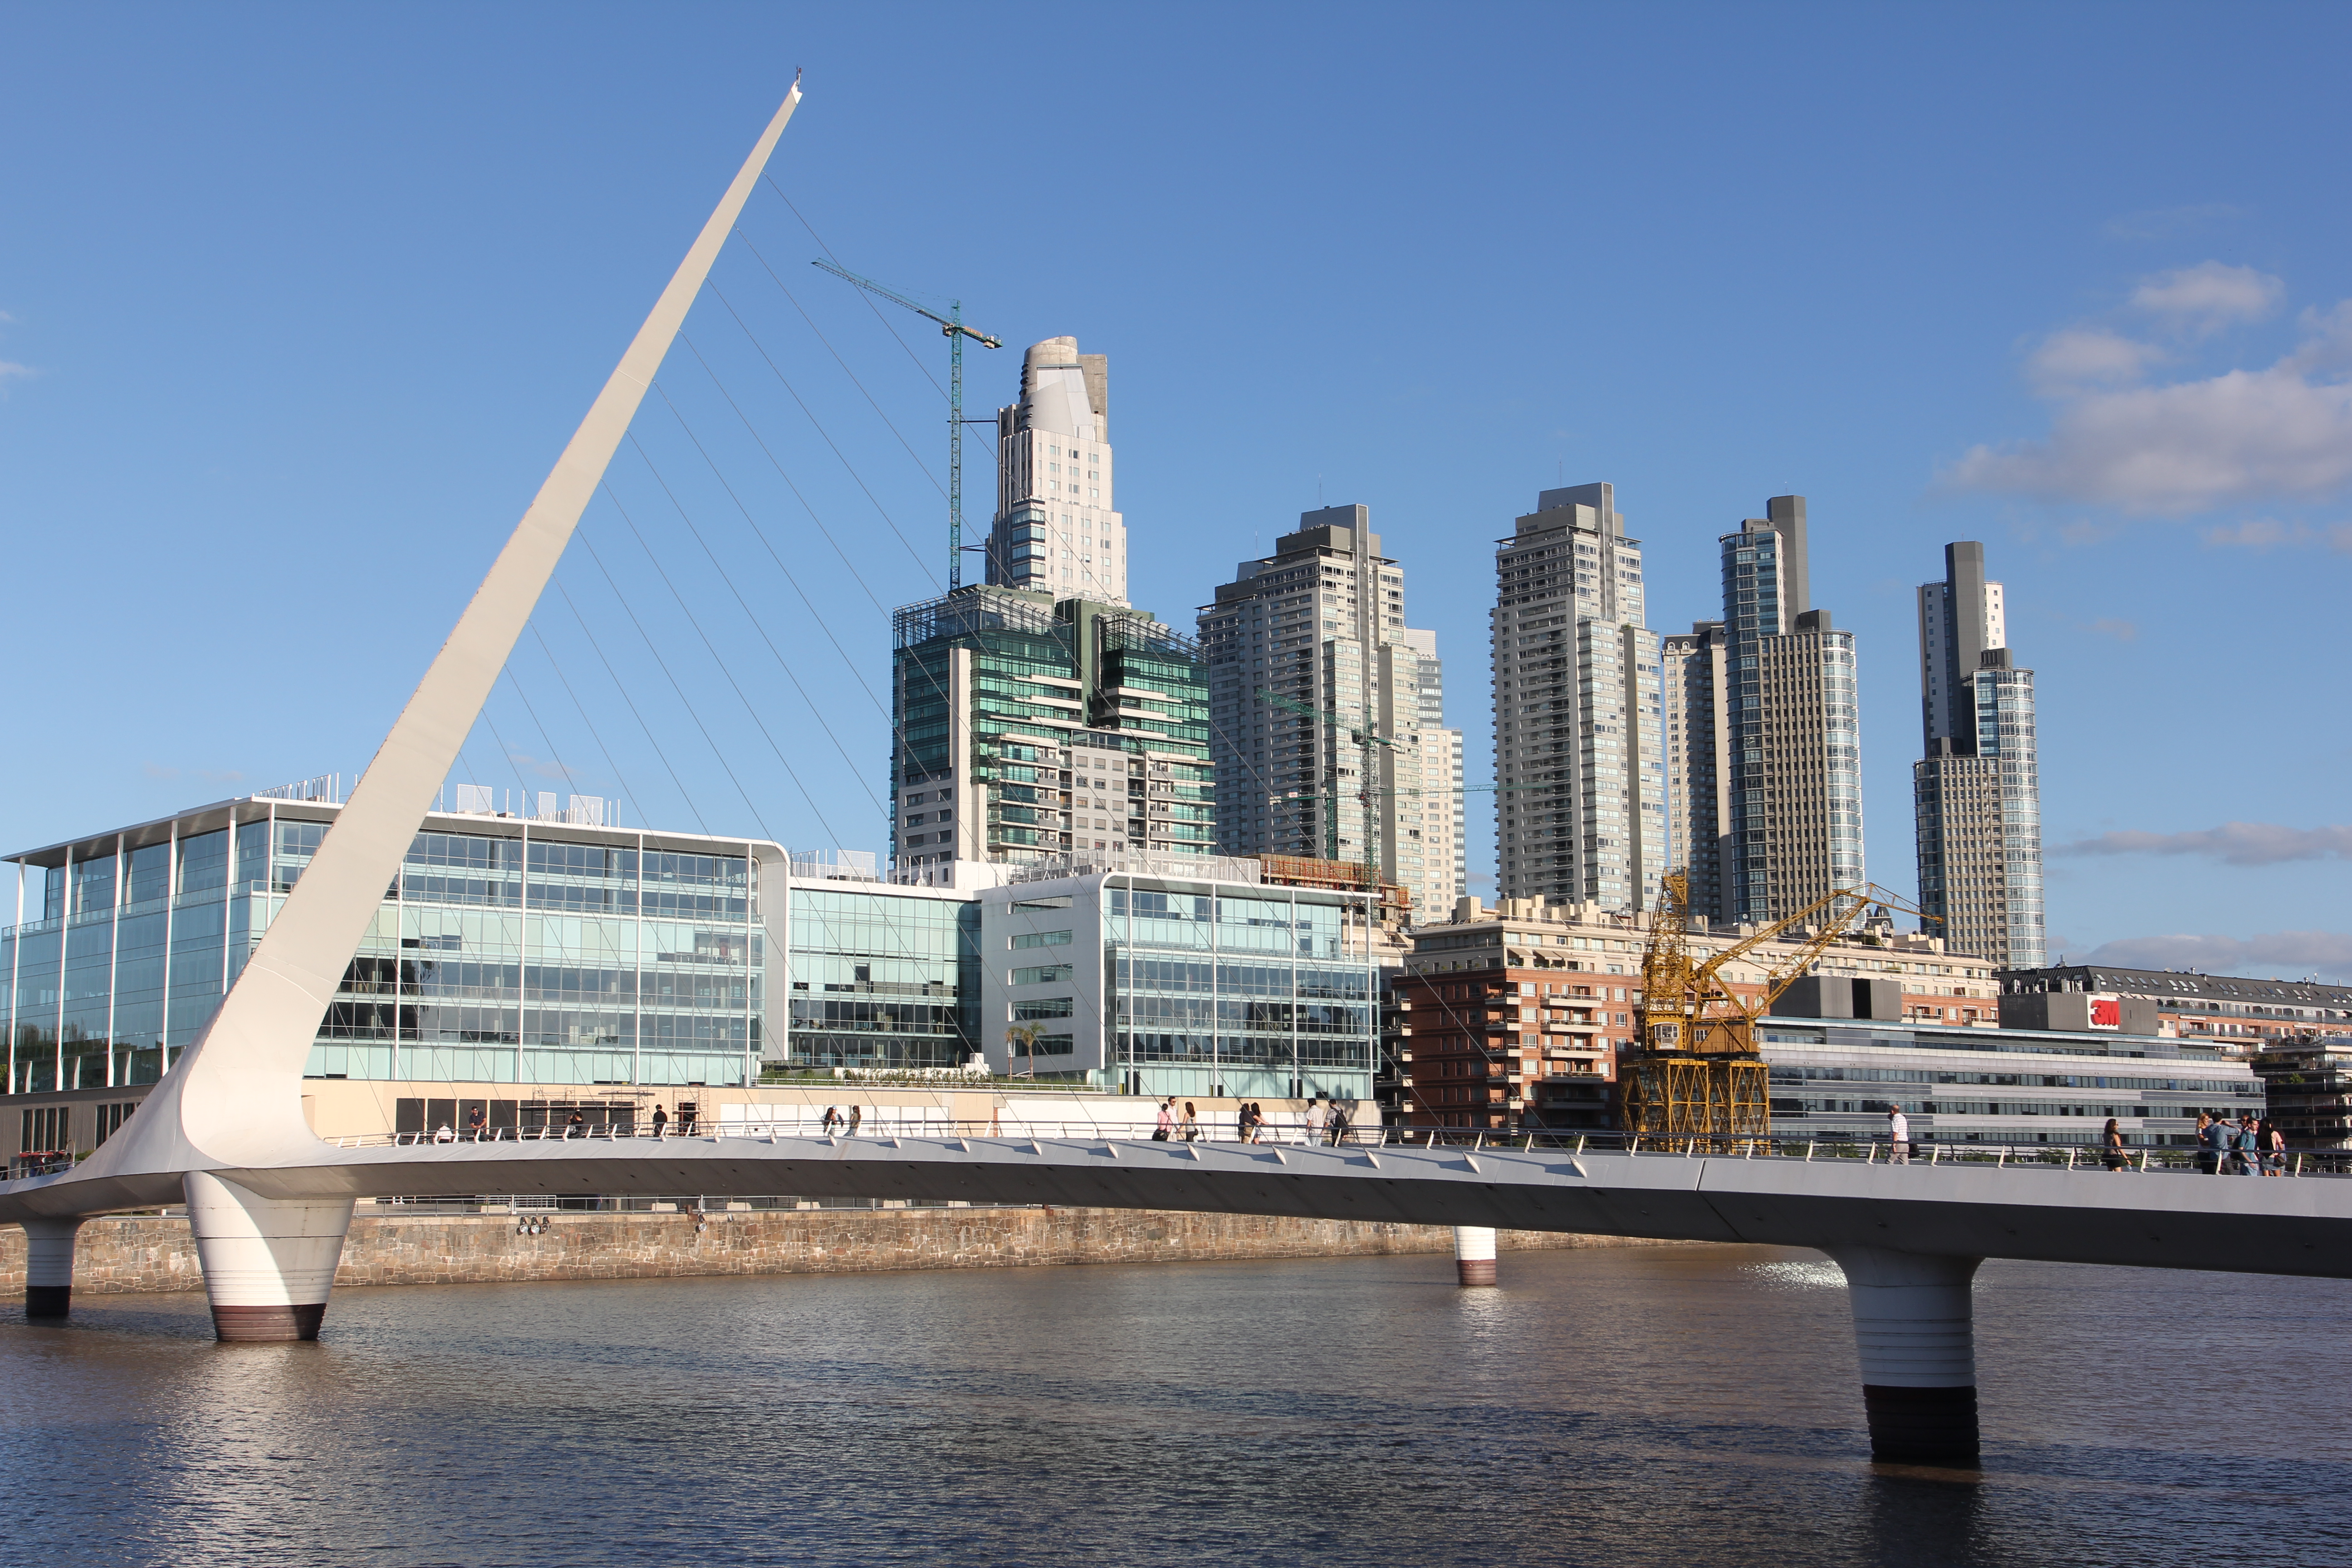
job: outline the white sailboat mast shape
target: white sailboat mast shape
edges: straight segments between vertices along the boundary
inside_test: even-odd
[[[424,819],[730,232],[802,97],[798,77],[553,468],[212,1020],[131,1121],[77,1173],[87,1181],[179,1173],[209,1170],[253,1171],[305,1156],[320,1147],[300,1112],[301,1075],[321,1019]],[[58,1215],[88,1214],[111,1205],[77,1181],[82,1194],[53,1189]]]

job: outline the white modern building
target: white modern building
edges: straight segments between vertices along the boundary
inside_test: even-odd
[[[1654,907],[1668,853],[1659,638],[1645,627],[1641,543],[1627,536],[1609,483],[1541,491],[1536,511],[1517,519],[1515,532],[1496,544],[1497,604],[1491,615],[1499,885],[1501,895],[1627,910]]]
[[[1298,531],[1279,537],[1273,555],[1244,563],[1199,615],[1200,650],[1210,679],[1210,742],[1216,767],[1218,845],[1223,855],[1243,857],[1271,853],[1370,864],[1380,879],[1407,888],[1420,909],[1451,897],[1454,868],[1433,856],[1427,836],[1433,758],[1423,726],[1433,697],[1422,684],[1437,674],[1405,626],[1404,571],[1383,554],[1365,507],[1348,504],[1304,513]]]
[[[1276,1100],[1326,1094],[1338,1100],[1369,1100],[1377,1034],[1378,963],[1361,943],[1363,896],[1259,883],[1257,862],[1223,858],[1130,857],[1074,858],[1063,865],[1022,867],[1024,880],[980,892],[981,1045],[993,1071],[1179,1098]]]
[[[1079,353],[1075,337],[1055,337],[1033,345],[1025,353],[1019,401],[998,411],[999,502],[987,545],[985,583],[1050,593],[1056,601],[1076,599],[1122,606],[1128,603],[1127,539],[1123,518],[1115,506],[1113,453],[1108,436],[1108,356]]]

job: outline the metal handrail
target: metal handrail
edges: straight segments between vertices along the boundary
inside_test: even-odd
[[[2096,1142],[2003,1142],[1910,1139],[1899,1157],[1887,1138],[1825,1138],[1816,1134],[1690,1135],[1369,1126],[1349,1128],[1337,1145],[1344,1148],[1593,1152],[1906,1165],[1911,1168],[2150,1173],[2237,1173],[2225,1155],[2220,1173],[2208,1169],[2209,1152],[2196,1146],[2134,1144],[2122,1149],[2120,1164],[2110,1165],[2108,1147]],[[883,1108],[852,1130],[792,1108],[750,1108],[779,1112],[758,1119],[666,1128],[663,1138],[709,1142],[734,1138],[771,1142],[780,1137],[823,1137],[841,1144],[897,1140],[1116,1142],[1157,1142],[1151,1110],[1115,1117],[1003,1113],[985,1121],[961,1120],[916,1108]],[[563,1127],[487,1130],[481,1137],[448,1131],[341,1136],[331,1141],[338,1148],[437,1147],[447,1143],[591,1141],[605,1144],[652,1140],[651,1128],[612,1125],[569,1133]],[[1230,1123],[1172,1131],[1168,1142],[1223,1147],[1332,1145],[1328,1131],[1314,1134],[1295,1112],[1245,1138]],[[2283,1168],[2265,1173],[2290,1176],[2352,1174],[2352,1151],[2287,1151]]]

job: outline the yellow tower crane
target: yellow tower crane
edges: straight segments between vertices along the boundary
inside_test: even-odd
[[[1777,998],[1869,910],[1895,910],[1937,920],[1875,885],[1838,889],[1695,963],[1689,950],[1686,870],[1667,872],[1645,953],[1636,1047],[1620,1058],[1618,1090],[1622,1126],[1628,1131],[1732,1146],[1769,1134],[1768,1072],[1756,1040],[1756,1024]],[[1732,965],[1746,960],[1763,971],[1757,991],[1744,996],[1727,979]],[[1761,945],[1799,929],[1806,933],[1794,950],[1765,964],[1756,955]]]

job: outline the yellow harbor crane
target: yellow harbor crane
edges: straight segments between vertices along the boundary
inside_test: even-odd
[[[1679,869],[1666,873],[1645,954],[1636,1046],[1619,1059],[1621,1124],[1628,1131],[1737,1143],[1769,1133],[1769,1077],[1756,1041],[1756,1024],[1777,998],[1869,910],[1897,910],[1936,920],[1875,885],[1837,889],[1695,963],[1689,952],[1688,872]],[[1732,964],[1746,961],[1762,969],[1761,984],[1751,996],[1736,992],[1726,978]],[[1794,950],[1766,965],[1755,956],[1761,945],[1800,929],[1807,934]]]

